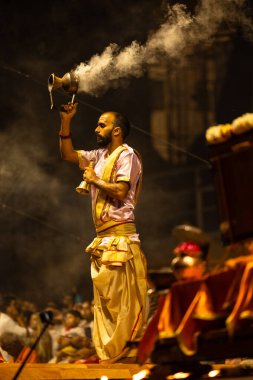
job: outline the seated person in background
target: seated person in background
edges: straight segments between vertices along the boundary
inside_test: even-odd
[[[72,356],[70,356],[68,361],[71,363],[77,363],[87,359],[97,354],[96,353],[93,343],[91,339],[85,336],[84,337],[78,336],[75,337],[73,337],[72,342],[73,347],[76,349]]]
[[[28,326],[30,318],[33,313],[38,312],[38,308],[36,304],[27,300],[18,300],[18,305],[19,315],[17,320],[16,318],[16,322],[17,322],[22,326]]]
[[[92,339],[93,333],[93,326],[94,316],[91,302],[89,301],[84,301],[82,304],[81,314],[83,319],[82,320],[81,325],[83,326],[85,333],[85,334],[88,338]]]
[[[61,304],[61,310],[66,314],[68,311],[73,310],[73,307],[75,303],[74,298],[75,297],[71,294],[67,294],[63,296]]]
[[[19,337],[24,337],[28,335],[28,328],[21,326],[16,322],[20,316],[16,297],[12,295],[2,295],[0,301],[0,338],[5,333],[10,333],[14,334]],[[5,361],[9,361],[9,356],[7,351],[3,350],[0,345],[0,352],[3,357]]]
[[[85,337],[84,330],[80,323],[82,318],[80,313],[76,310],[69,310],[66,315],[63,328],[60,335],[58,339],[58,347],[54,358],[49,361],[51,363],[65,362],[69,362],[73,358],[76,353],[78,349],[90,346],[90,339]]]
[[[62,311],[58,308],[56,304],[55,304],[51,302],[49,303],[48,303],[44,311],[48,311],[53,313],[53,317],[54,323],[49,325],[47,330],[51,337],[52,341],[52,357],[54,357],[58,348],[58,340],[62,332],[64,325],[64,315]]]
[[[28,362],[39,363],[47,363],[52,357],[52,339],[48,331],[45,331],[41,337],[38,343],[35,348],[34,353],[29,357]],[[36,312],[31,315],[29,321],[30,335],[24,339],[25,345],[17,359],[18,362],[22,362],[26,357],[30,351],[30,348],[34,343],[42,331],[43,325],[40,318],[39,313]]]

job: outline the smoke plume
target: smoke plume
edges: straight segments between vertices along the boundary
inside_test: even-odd
[[[201,0],[195,10],[194,16],[188,12],[186,6],[181,4],[177,4],[172,7],[168,6],[164,21],[158,30],[148,37],[146,44],[142,45],[135,40],[128,46],[122,49],[116,44],[111,44],[105,48],[101,55],[95,55],[86,63],[82,62],[77,66],[76,70],[79,76],[79,92],[84,92],[95,96],[99,95],[112,87],[114,88],[120,86],[121,82],[132,77],[141,77],[144,73],[148,65],[159,61],[162,57],[179,63],[196,47],[207,43],[209,47],[216,34],[222,29],[226,34],[230,34],[239,27],[247,38],[251,37],[252,21],[247,13],[247,6],[245,0]]]

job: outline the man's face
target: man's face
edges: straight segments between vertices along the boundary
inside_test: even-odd
[[[71,313],[67,313],[66,315],[65,322],[65,327],[70,328],[76,327],[80,323],[80,319],[72,314]]]
[[[90,303],[86,302],[84,302],[82,306],[82,314],[83,318],[85,318],[87,320],[91,320],[93,317],[93,315]]]
[[[14,319],[18,316],[19,312],[18,308],[18,304],[16,300],[12,300],[6,310],[6,313]]]
[[[99,147],[106,147],[112,140],[112,133],[115,126],[114,123],[115,116],[111,113],[105,113],[100,116],[100,117],[98,121],[97,127],[95,131],[97,138],[97,142]]]

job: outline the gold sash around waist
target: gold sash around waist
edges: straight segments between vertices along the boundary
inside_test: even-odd
[[[96,229],[97,233],[97,237],[114,236],[118,236],[131,235],[136,233],[136,228],[134,223],[132,222],[125,222],[121,223],[113,221],[110,221]]]

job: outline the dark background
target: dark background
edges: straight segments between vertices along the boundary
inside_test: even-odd
[[[48,76],[53,73],[61,77],[80,62],[87,61],[95,54],[101,54],[106,46],[113,42],[123,47],[135,40],[144,45],[149,33],[159,28],[167,2],[158,0],[127,0],[123,2],[114,0],[53,0],[36,2],[5,1],[1,7],[1,49],[0,72],[1,94],[0,154],[1,208],[0,221],[1,225],[0,244],[1,259],[0,272],[0,291],[14,293],[23,298],[28,298],[41,304],[51,299],[56,299],[76,288],[83,298],[92,298],[91,282],[89,271],[89,257],[82,252],[95,235],[91,217],[89,199],[78,195],[75,190],[82,177],[81,170],[60,160],[58,145],[59,117],[57,111],[51,111],[47,83]],[[141,199],[136,212],[136,218],[149,267],[169,265],[171,244],[170,233],[173,225],[187,221],[180,214],[182,206],[173,197],[170,187],[175,191],[176,183],[164,183],[162,179],[156,179],[155,175],[174,169],[159,157],[152,147],[152,137],[149,132],[151,101],[152,96],[148,79],[145,72],[141,78],[134,78],[122,87],[109,90],[99,98],[80,93],[77,97],[79,104],[73,127],[73,141],[76,148],[90,149],[95,147],[94,129],[100,113],[107,110],[116,110],[127,115],[136,128],[132,131],[128,143],[140,151],[143,157],[145,175]],[[238,32],[234,36],[234,45],[228,65],[222,100],[217,106],[217,122],[222,123],[252,109],[252,41]],[[196,135],[196,144],[192,146],[192,152],[207,160],[207,151],[203,136]],[[56,107],[71,99],[64,91],[58,91],[53,94]],[[188,10],[193,12],[197,1],[186,1]],[[192,158],[188,165],[205,165]],[[218,228],[218,222],[214,216],[213,229]],[[179,167],[180,175],[184,178],[184,167]],[[168,1],[172,5],[176,1]]]

